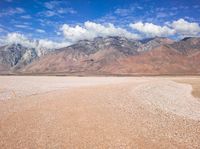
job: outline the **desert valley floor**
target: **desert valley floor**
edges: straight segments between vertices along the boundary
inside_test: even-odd
[[[42,76],[0,76],[0,149],[42,148],[55,149],[104,148],[131,148],[129,149],[138,148],[182,148],[200,148],[200,77],[194,76],[158,77],[64,77]]]

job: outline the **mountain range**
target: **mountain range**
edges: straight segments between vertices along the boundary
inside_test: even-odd
[[[138,74],[148,75],[192,74],[200,74],[200,37],[188,37],[178,41],[175,41],[168,38],[158,37],[140,40],[135,40],[117,36],[110,36],[108,37],[98,37],[91,40],[81,40],[74,44],[67,47],[52,50],[44,49],[37,49],[26,47],[20,44],[11,44],[0,47],[0,73],[3,74],[64,74],[69,75],[73,74],[88,75],[140,75]],[[43,51],[41,55],[41,50]]]

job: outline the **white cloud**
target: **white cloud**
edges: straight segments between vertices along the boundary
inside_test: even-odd
[[[11,8],[4,10],[0,11],[0,17],[5,16],[17,14],[21,14],[26,12],[25,11],[23,8],[18,7],[16,8]]]
[[[133,23],[129,25],[132,29],[139,31],[139,32],[144,34],[145,37],[165,36],[168,37],[166,36],[174,35],[178,35],[179,37],[194,36],[199,36],[200,34],[200,27],[198,23],[185,21],[184,19],[180,19],[172,22],[165,22],[165,24],[166,25],[162,26],[155,25],[151,23],[146,23],[138,22],[133,24]]]
[[[33,18],[29,15],[24,15],[22,16],[21,17],[21,18],[25,19],[29,19]]]
[[[77,12],[72,8],[59,8],[57,11],[58,13],[63,14],[76,14]]]
[[[65,42],[56,42],[46,39],[41,39],[36,42],[34,43],[36,43],[35,47],[39,56],[42,55],[44,55],[46,52],[46,50],[57,49],[65,47],[69,45],[69,43]]]
[[[44,5],[47,9],[53,9],[58,6],[60,5],[60,1],[51,1],[49,2],[45,2]]]
[[[183,20],[185,19],[180,19],[176,21],[173,21],[171,25],[174,29],[175,29],[176,33],[181,35],[184,36],[195,36],[199,34],[200,34],[200,27],[198,23],[193,23],[195,22],[190,23],[190,22]]]
[[[85,22],[83,26],[76,25],[75,27],[72,27],[66,24],[62,25],[62,26],[60,29],[63,33],[64,36],[68,41],[75,42],[79,40],[88,39],[92,39],[99,36],[105,37],[108,36],[123,36],[128,38],[132,38],[134,39],[139,38],[139,36],[130,32],[129,32],[125,29],[118,27],[113,26],[115,25],[108,23],[110,24],[104,25],[88,21],[86,22]]]
[[[10,33],[5,36],[0,38],[0,44],[4,45],[9,44],[20,44],[26,47],[32,48],[36,48],[36,51],[37,49],[39,55],[41,54],[43,49],[55,49],[65,47],[69,45],[69,43],[65,42],[57,42],[46,39],[41,39],[37,40],[35,39],[31,40],[22,34],[18,33]]]
[[[172,35],[176,32],[174,30],[166,26],[161,26],[155,25],[151,23],[146,23],[138,22],[136,23],[131,23],[130,26],[132,29],[139,31],[139,32],[144,34],[146,38],[147,37],[163,36],[165,37],[171,35]]]
[[[16,9],[15,9],[17,13],[24,13],[26,11],[22,8],[17,7]]]
[[[13,26],[16,26],[14,27],[21,28],[30,28],[28,25],[18,24]]]
[[[45,33],[45,30],[40,29],[36,29],[36,32],[41,33]]]
[[[43,14],[48,17],[56,16],[58,14],[56,12],[48,10],[49,11],[45,11],[41,14]]]
[[[60,1],[52,0],[54,1],[46,2],[45,1],[44,6],[47,10],[48,8],[48,10],[42,12],[42,14],[44,14],[49,17],[56,16],[61,16],[58,14],[73,14],[77,13],[73,8],[66,6],[66,2],[64,1]]]
[[[133,4],[135,5],[132,5],[126,8],[118,8],[113,12],[116,14],[123,17],[128,16],[132,16],[132,15],[134,12],[139,10],[139,11],[143,9],[143,7],[137,4]]]
[[[57,17],[62,17],[62,15],[67,14],[76,14],[77,13],[74,9],[70,8],[61,8],[54,10],[50,10],[44,11],[39,13],[39,15],[44,15],[48,17],[59,16]]]
[[[27,47],[34,47],[35,45],[35,43],[30,40],[22,34],[16,33],[8,33],[7,36],[3,37],[5,41],[5,44],[17,44],[18,43],[23,45]]]
[[[38,40],[37,48],[38,46],[38,48],[42,48],[55,49],[65,47],[69,45],[69,43],[65,42],[56,42],[46,39],[40,39],[41,40]]]
[[[126,16],[130,14],[130,9],[123,9],[119,8],[115,10],[114,13],[121,16]]]

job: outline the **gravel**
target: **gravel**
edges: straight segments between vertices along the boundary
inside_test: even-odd
[[[145,83],[143,83],[139,85],[133,90],[132,91],[137,98],[141,100],[144,104],[150,104],[148,105],[155,107],[153,108],[158,108],[167,112],[168,112],[181,116],[189,118],[196,120],[200,120],[200,103],[197,98],[193,97],[191,94],[192,90],[192,86],[188,84],[183,84],[177,83],[173,81],[168,80],[162,81],[164,80],[157,80],[149,81]]]

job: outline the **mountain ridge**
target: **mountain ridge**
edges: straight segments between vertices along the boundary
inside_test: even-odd
[[[58,73],[62,72],[68,74],[77,73],[94,74],[133,74],[137,73],[146,74],[174,74],[178,73],[182,74],[187,73],[196,74],[200,73],[200,64],[197,59],[200,58],[200,38],[196,37],[185,38],[179,41],[174,41],[168,38],[162,37],[157,37],[144,40],[138,40],[128,39],[124,37],[114,36],[109,36],[107,37],[97,37],[92,40],[82,40],[70,46],[54,50],[53,52],[50,52],[41,56],[36,55],[34,58],[24,61],[28,63],[23,63],[23,58],[15,67],[11,66],[10,72],[25,73],[35,74],[40,73],[50,73],[48,74]],[[0,72],[2,65],[1,59],[2,55],[0,55]],[[0,53],[2,50],[0,47]]]

